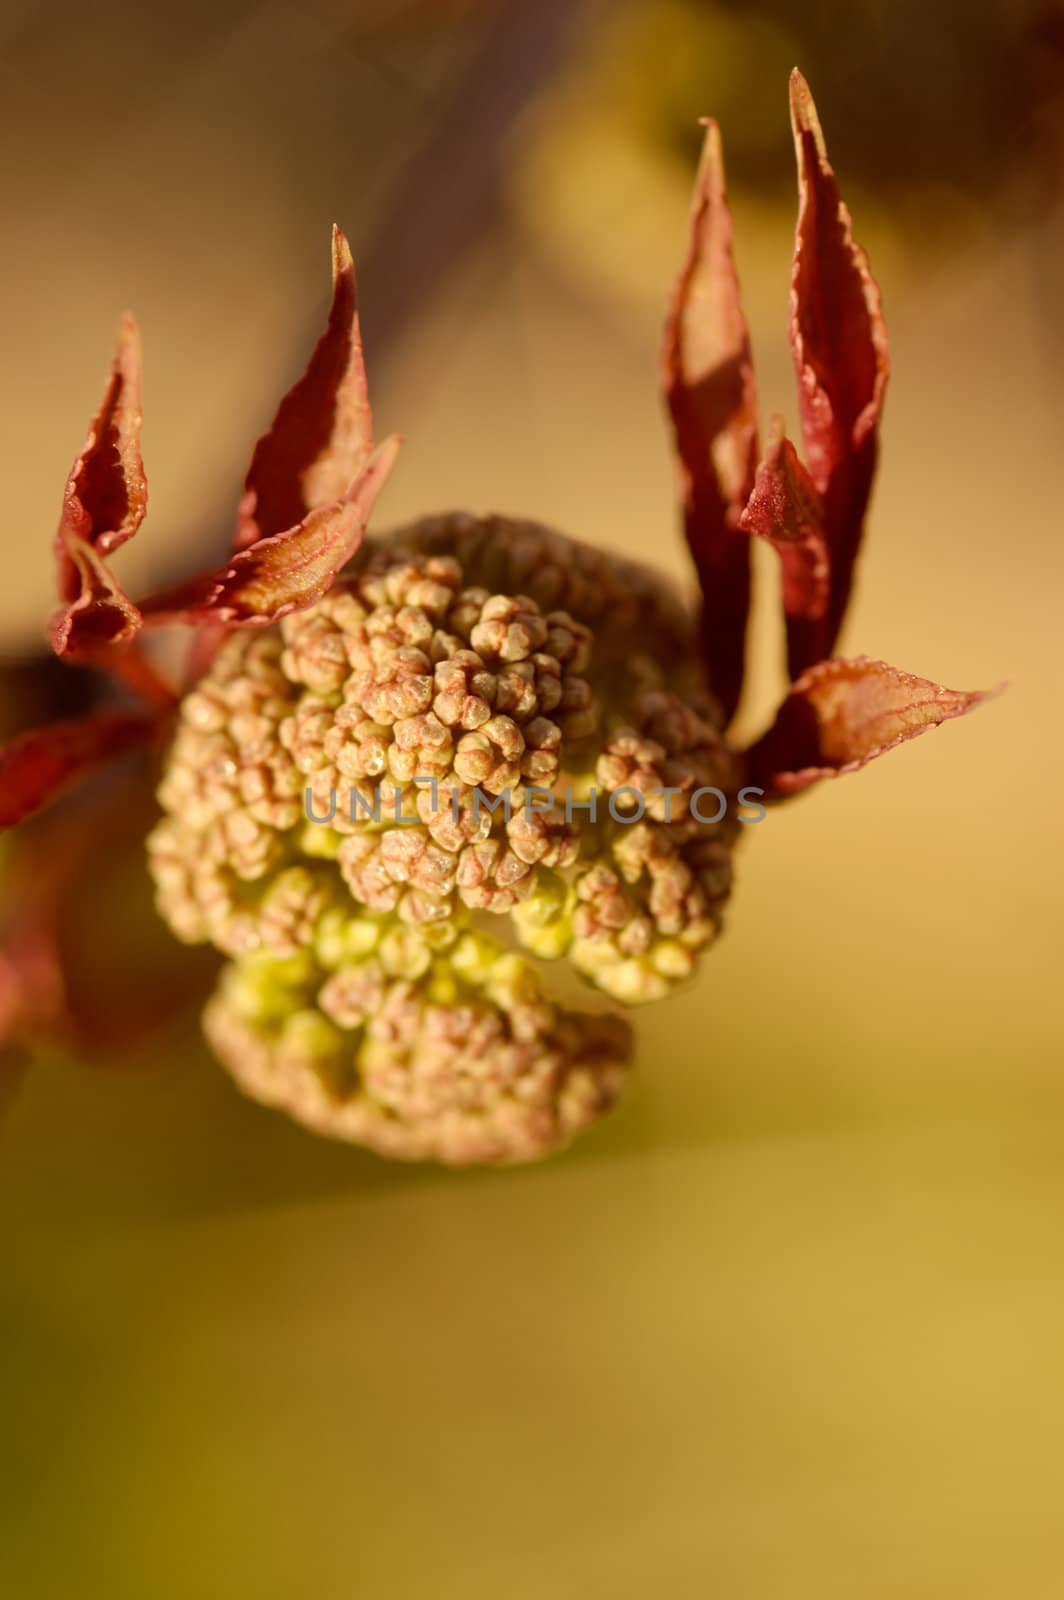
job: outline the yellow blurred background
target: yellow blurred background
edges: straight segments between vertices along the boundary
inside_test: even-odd
[[[51,603],[50,541],[66,471],[96,402],[118,314],[132,305],[144,331],[150,520],[120,566],[131,587],[173,576],[225,540],[249,450],[319,327],[328,288],[328,225],[341,222],[355,247],[377,417],[408,440],[378,522],[456,506],[527,514],[686,574],[654,373],[661,308],[681,251],[700,112],[721,118],[763,405],[795,416],[784,327],[794,198],[785,75],[796,60],[810,76],[835,164],[884,289],[894,364],[870,537],[844,645],[958,687],[1011,686],[979,714],[774,814],[746,840],[726,936],[684,995],[638,1016],[639,1063],[620,1110],[569,1153],[535,1169],[467,1174],[402,1169],[317,1139],[242,1100],[189,1025],[126,1072],[55,1059],[34,1063],[0,1128],[0,1592],[28,1600],[373,1600],[699,1597],[746,1600],[1056,1600],[1064,1591],[1064,1094],[1060,438],[1064,419],[1062,20],[1052,6],[939,0],[824,5],[442,0],[263,0],[167,7],[8,1],[0,18],[4,543],[0,641],[9,656],[32,648]],[[760,561],[754,676],[743,724],[762,726],[782,688],[771,562]],[[119,911],[92,910],[100,940]]]

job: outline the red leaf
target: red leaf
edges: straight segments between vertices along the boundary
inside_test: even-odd
[[[239,511],[235,548],[242,551],[260,539],[277,535],[301,522],[309,511],[343,499],[348,486],[367,463],[372,452],[372,427],[358,318],[354,268],[347,241],[338,227],[333,228],[333,298],[327,326],[313,353],[306,372],[282,401],[269,431],[256,445]]]
[[[791,442],[786,438],[782,418],[775,416],[765,457],[758,467],[753,491],[738,523],[744,531],[767,539],[778,552],[781,563],[784,611],[790,626],[793,619],[819,620],[825,615],[829,599],[830,566],[823,525],[823,501]]]
[[[189,1004],[200,1002],[213,965],[208,956],[175,961],[162,923],[155,917],[142,861],[143,839],[156,814],[149,780],[139,764],[90,785],[78,797],[76,814],[62,806],[29,822],[5,850],[0,905],[0,1115],[4,1105],[4,1064],[17,1062],[28,1048],[47,1042],[77,1052],[79,1060],[113,1068],[144,1060],[147,1048]],[[107,939],[100,941],[100,908],[108,913]]]
[[[986,693],[954,691],[867,657],[851,659],[833,658],[811,667],[795,682],[781,706],[775,724],[749,752],[749,769],[754,782],[776,797],[796,793],[819,779],[851,773],[899,744],[951,718],[964,715],[986,698]]]
[[[12,827],[59,795],[97,765],[151,739],[159,726],[152,718],[117,712],[55,723],[19,734],[0,750],[0,830]]]
[[[345,498],[310,511],[299,524],[237,553],[226,567],[203,573],[142,603],[144,618],[152,622],[217,620],[226,623],[267,625],[291,612],[309,607],[322,598],[338,574],[359,548],[375,501],[393,467],[401,442],[395,435],[382,443],[350,488]]]
[[[143,520],[147,506],[147,490],[139,440],[142,422],[141,403],[141,360],[139,336],[133,319],[128,315],[121,324],[116,351],[103,400],[68,480],[57,542],[60,595],[70,601],[78,592],[78,575],[66,561],[65,540],[69,535],[93,546],[102,555],[108,554],[134,535]]]
[[[701,585],[705,653],[713,689],[729,716],[734,710],[741,690],[750,587],[750,551],[737,523],[753,487],[757,448],[756,396],[750,346],[732,251],[732,222],[727,202],[719,129],[708,119],[704,150],[693,197],[688,248],[667,314],[661,362],[662,383],[675,434],[686,535]]]
[[[56,609],[49,623],[48,632],[52,648],[58,656],[84,660],[91,659],[112,647],[129,644],[142,626],[142,614],[117,583],[106,564],[89,543],[70,538],[67,543],[67,557],[78,576],[80,590],[71,603]]]
[[[102,558],[134,535],[143,520],[147,505],[147,488],[140,448],[141,413],[139,336],[131,316],[121,324],[117,347],[104,396],[67,483],[56,542],[57,586],[63,606],[54,617],[49,631],[56,654],[76,656],[99,651],[100,647],[129,641],[140,627],[140,614],[111,575]]]
[[[788,633],[791,676],[833,652],[849,596],[877,459],[877,432],[889,369],[886,334],[878,288],[870,273],[865,253],[853,240],[850,213],[842,201],[808,84],[796,69],[791,78],[791,109],[799,176],[799,209],[792,271],[790,332],[806,457],[813,483],[825,499],[825,529],[831,565],[829,601],[823,618],[813,623],[798,622]]]

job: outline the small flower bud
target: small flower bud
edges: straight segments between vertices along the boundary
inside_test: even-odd
[[[655,999],[689,975],[698,952],[714,939],[729,886],[734,820],[704,821],[681,803],[700,789],[735,795],[739,778],[700,677],[690,625],[658,581],[639,569],[530,525],[463,517],[431,519],[386,545],[368,547],[324,600],[263,633],[234,632],[183,706],[159,795],[165,812],[149,843],[160,908],[181,939],[211,942],[231,959],[205,1020],[213,1046],[248,1092],[320,1130],[402,1158],[459,1161],[525,1160],[554,1148],[607,1109],[617,1092],[630,1041],[616,1019],[561,1010],[549,996],[535,965],[566,959],[581,977],[624,1006]],[[491,915],[525,954],[486,937],[474,922]]]

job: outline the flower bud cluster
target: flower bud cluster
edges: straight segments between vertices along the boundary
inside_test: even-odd
[[[365,551],[323,601],[266,632],[233,632],[194,692],[186,697],[159,796],[165,812],[149,843],[160,909],[181,939],[211,943],[234,960],[209,1011],[208,1028],[219,1055],[250,1091],[316,1126],[396,1155],[494,1161],[538,1154],[567,1137],[613,1100],[627,1045],[613,1022],[555,1008],[526,958],[493,943],[495,929],[544,962],[565,957],[584,979],[624,1005],[657,998],[690,974],[697,954],[715,937],[729,886],[733,815],[696,814],[688,802],[702,790],[734,794],[738,776],[700,672],[688,618],[654,575],[530,524],[458,516],[429,520]]]
[[[233,956],[260,947],[260,922],[277,884],[276,875],[290,857],[285,842],[303,815],[302,785],[281,742],[280,727],[296,703],[297,691],[281,669],[281,644],[274,634],[235,635],[221,650],[208,673],[182,703],[178,728],[158,794],[165,814],[149,839],[149,858],[156,884],[159,909],[178,937],[189,943],[209,941]]]
[[[455,1164],[517,1161],[537,1158],[564,1144],[611,1106],[620,1090],[629,1041],[627,1026],[615,1017],[566,1012],[547,1000],[528,961],[469,929],[459,933],[442,953],[394,917],[326,919],[315,947],[294,958],[252,957],[229,966],[204,1018],[208,1038],[247,1094],[278,1107],[319,1132],[367,1146],[399,1160],[433,1159]]]

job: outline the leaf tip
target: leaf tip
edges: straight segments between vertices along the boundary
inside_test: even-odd
[[[803,127],[810,128],[818,122],[815,104],[809,84],[800,68],[796,66],[791,71],[789,82],[789,99],[792,122],[796,130]]]
[[[716,118],[709,116],[699,117],[699,125],[704,131],[703,160],[707,151],[712,153],[719,162],[722,158],[722,138],[719,124]]]
[[[126,310],[120,318],[116,347],[116,363],[124,367],[133,361],[139,366],[141,351],[141,340],[138,324],[132,311]]]
[[[810,667],[795,681],[781,706],[774,725],[749,752],[751,768],[771,793],[781,796],[797,793],[822,779],[852,774],[883,754],[945,722],[965,715],[987,700],[994,691],[956,691],[864,656],[851,659],[832,657]]]
[[[815,102],[809,84],[799,68],[795,67],[792,71],[789,84],[790,110],[793,133],[798,146],[800,164],[805,134],[811,136],[821,165],[827,170],[828,164],[825,141]]]
[[[141,389],[142,371],[142,347],[139,329],[132,312],[127,311],[120,317],[110,371],[107,394],[112,400],[119,414],[125,413],[124,427],[136,434],[142,423]],[[98,426],[101,420],[99,415],[95,421]]]
[[[354,278],[354,265],[352,253],[347,239],[339,225],[334,223],[332,229],[332,249],[333,281],[335,285],[341,278]]]

